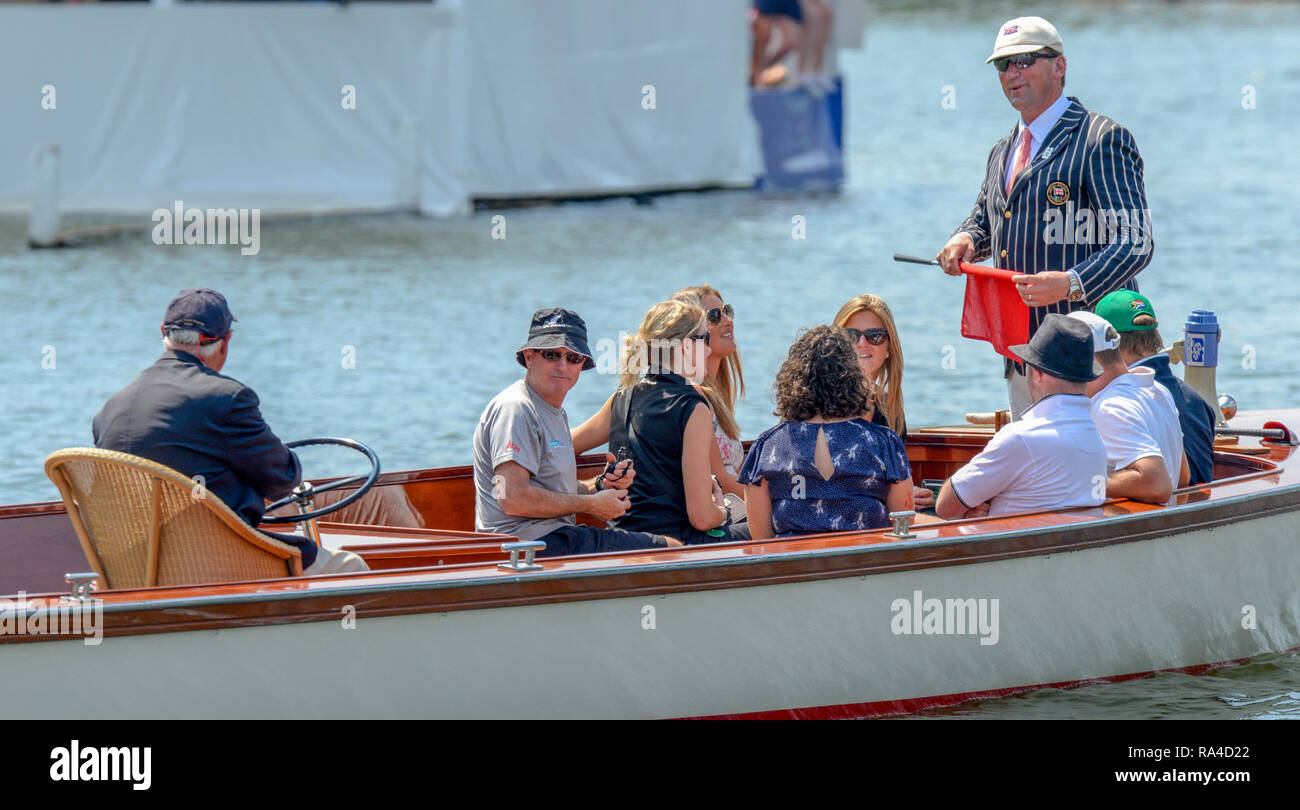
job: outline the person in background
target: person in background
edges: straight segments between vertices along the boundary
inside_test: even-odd
[[[1068,316],[1084,323],[1092,332],[1096,361],[1101,368],[1101,376],[1087,384],[1086,393],[1091,399],[1091,411],[1107,451],[1107,497],[1124,497],[1153,504],[1172,505],[1172,491],[1187,484],[1188,473],[1176,408],[1171,394],[1156,383],[1154,371],[1144,367],[1131,372],[1120,357],[1118,334],[1106,320],[1091,312],[1079,311]]]
[[[774,0],[754,0],[750,13],[753,38],[750,73],[750,84],[755,87],[768,88],[780,86],[787,79],[787,71],[782,62],[790,52],[798,48],[802,37],[802,14],[796,0],[781,2]],[[774,26],[778,31],[780,44],[775,51],[770,51]]]
[[[1009,348],[1025,365],[1032,406],[1021,417],[995,433],[983,450],[944,483],[936,501],[936,513],[943,519],[1002,515],[1014,513],[1099,505],[1106,499],[1107,451],[1091,413],[1091,403],[1086,395],[1087,384],[1102,374],[1094,359],[1092,332],[1083,322],[1051,312],[1028,343]]]
[[[681,301],[665,301],[650,307],[635,335],[628,336],[622,355],[620,386],[610,405],[609,445],[618,460],[633,459],[637,473],[628,491],[629,509],[610,525],[631,531],[664,533],[693,544],[748,538],[739,517],[743,503],[736,495],[724,494],[710,473],[709,456],[716,448],[712,428],[712,415],[706,398],[697,387],[706,376],[710,336],[706,314],[700,308]]]
[[[831,7],[823,0],[753,0],[753,27],[754,39],[751,63],[751,85],[761,87],[773,87],[782,83],[787,77],[782,61],[791,50],[797,49],[798,83],[816,93],[828,92],[834,86],[824,72],[825,52],[830,39],[833,21]],[[768,54],[773,24],[780,28],[782,43],[775,53]]]
[[[872,422],[893,429],[904,441],[907,434],[903,402],[902,384],[904,365],[900,340],[893,316],[886,302],[877,295],[863,294],[849,299],[838,311],[832,323],[846,330],[852,340],[859,365],[872,388],[874,408],[869,417]],[[934,506],[935,496],[932,491],[923,487],[913,487],[913,498],[917,509],[929,509]]]
[[[585,322],[574,312],[560,308],[547,308],[533,314],[527,341],[515,354],[517,362],[526,368],[526,375],[496,396],[486,407],[475,430],[473,442],[476,531],[512,534],[520,539],[546,542],[545,556],[659,548],[681,544],[674,539],[653,534],[577,525],[576,513],[586,513],[606,522],[623,514],[628,508],[627,489],[637,474],[629,461],[615,466],[613,470],[586,481],[578,482],[575,456],[569,445],[570,433],[562,402],[582,371],[595,366],[588,346]]]
[[[737,474],[745,455],[739,427],[734,412],[737,399],[744,394],[743,369],[734,334],[734,308],[724,302],[717,290],[705,284],[680,289],[669,300],[679,300],[699,307],[706,312],[710,337],[707,372],[699,388],[708,401],[713,412],[713,429],[717,451],[710,454],[710,469],[724,492],[743,497],[744,489],[737,480]]]
[[[794,343],[776,378],[776,404],[781,423],[763,433],[753,444],[739,476],[745,486],[748,522],[752,539],[831,531],[868,530],[889,525],[888,513],[914,509],[910,467],[902,441],[895,432],[863,418],[871,408],[871,388],[859,364],[855,348],[842,328],[820,325],[803,333]]]
[[[1148,297],[1131,291],[1117,291],[1102,298],[1097,304],[1096,314],[1109,322],[1119,334],[1119,351],[1124,362],[1131,370],[1146,366],[1154,371],[1156,380],[1171,394],[1178,411],[1184,449],[1189,467],[1189,483],[1195,486],[1213,481],[1213,446],[1215,426],[1217,418],[1215,408],[1196,392],[1194,388],[1172,372],[1170,356],[1162,351],[1162,340],[1153,306]]]

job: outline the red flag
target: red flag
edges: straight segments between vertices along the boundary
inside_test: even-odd
[[[990,342],[998,353],[1013,360],[1019,359],[1009,351],[1008,347],[1029,342],[1029,312],[1010,278],[1019,274],[1014,271],[987,267],[962,262],[959,267],[966,276],[966,290],[961,322],[961,333],[964,337]]]

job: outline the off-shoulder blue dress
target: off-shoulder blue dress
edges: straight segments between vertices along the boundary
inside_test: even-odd
[[[891,484],[912,477],[903,441],[891,430],[860,418],[848,421],[825,423],[783,422],[763,433],[753,444],[737,477],[741,484],[756,485],[766,479],[772,503],[773,532],[779,536],[819,532],[874,529],[889,525],[886,497]],[[823,478],[814,461],[818,429],[823,429],[835,471],[829,480]]]

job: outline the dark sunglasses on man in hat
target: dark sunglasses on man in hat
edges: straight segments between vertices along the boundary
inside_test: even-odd
[[[1020,70],[1024,70],[1031,66],[1037,60],[1043,58],[1054,58],[1059,55],[1051,51],[1041,51],[1032,53],[1020,54],[994,59],[993,64],[999,73],[1006,71],[1010,65]]]

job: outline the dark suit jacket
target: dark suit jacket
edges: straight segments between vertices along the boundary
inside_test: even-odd
[[[992,265],[1026,274],[1072,270],[1077,271],[1086,297],[1073,305],[1067,300],[1043,307],[1030,307],[1030,333],[1031,337],[1048,313],[1066,314],[1075,309],[1092,309],[1101,298],[1118,289],[1138,290],[1134,276],[1152,261],[1153,243],[1143,181],[1143,162],[1130,132],[1109,118],[1090,112],[1074,97],[1049,134],[1032,162],[1015,180],[1008,197],[1004,186],[1006,163],[1019,126],[992,147],[987,166],[986,178],[970,216],[957,230],[972,235],[976,262],[992,257]]]
[[[263,515],[264,500],[285,497],[301,479],[301,467],[296,455],[277,438],[262,418],[256,393],[238,381],[207,368],[197,357],[184,352],[166,351],[155,364],[107,401],[93,421],[94,446],[136,455],[172,468],[192,478],[202,476],[205,487],[255,527]]]

